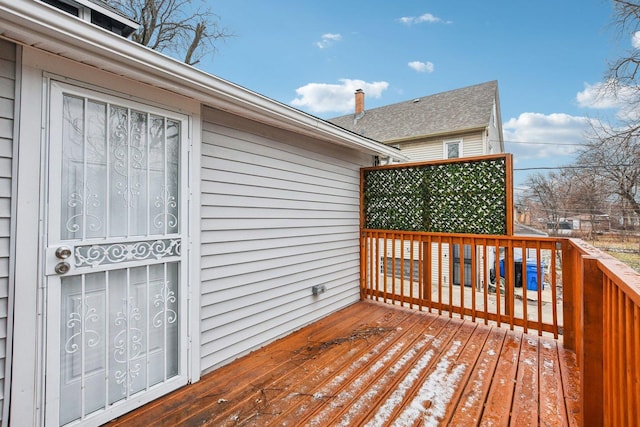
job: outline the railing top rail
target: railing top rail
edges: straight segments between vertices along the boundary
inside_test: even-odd
[[[636,305],[640,306],[640,274],[623,262],[579,239],[568,239],[571,245],[579,251],[583,255],[593,259],[596,259],[599,267],[606,277],[613,281]]]
[[[411,235],[442,238],[485,240],[498,241],[511,241],[520,242],[524,241],[529,242],[541,242],[558,243],[568,239],[562,237],[538,236],[512,235],[513,236],[503,235],[471,234],[467,233],[453,233],[431,232],[397,230],[377,229],[373,229],[363,228],[362,233],[381,233],[403,235]]]
[[[469,163],[496,159],[511,158],[513,154],[507,153],[500,153],[498,154],[484,155],[478,156],[462,157],[450,159],[443,159],[427,161],[412,162],[364,167],[360,169],[363,171],[373,170],[392,169],[412,168],[414,167],[429,166],[453,163]]]

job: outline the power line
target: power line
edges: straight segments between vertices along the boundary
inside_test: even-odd
[[[590,169],[599,168],[622,167],[629,167],[634,166],[631,164],[609,164],[605,165],[580,165],[558,166],[542,166],[538,167],[516,168],[512,169],[515,171],[543,170],[547,170],[570,169]]]
[[[529,141],[519,141],[503,140],[503,142],[513,144],[519,144],[540,145],[552,145],[573,146],[585,146],[585,144],[577,143],[569,143],[551,142]]]

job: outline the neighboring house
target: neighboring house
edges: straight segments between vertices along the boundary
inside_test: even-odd
[[[398,148],[412,161],[423,161],[493,154],[504,152],[504,146],[497,80],[418,98],[369,110],[364,109],[364,91],[358,90],[355,94],[355,112],[351,114],[331,119],[329,121],[359,134]]]
[[[131,22],[101,6],[101,2],[82,0],[46,1],[72,10],[63,11],[37,0],[0,1],[0,377],[2,425],[98,425],[199,378],[202,374],[359,300],[360,246],[359,235],[360,167],[372,165],[376,155],[406,160],[398,151],[140,46],[110,30],[131,27]],[[105,26],[95,26],[87,10],[97,12]]]
[[[607,214],[595,214],[591,215],[587,214],[580,214],[564,219],[568,222],[572,223],[572,228],[574,232],[579,234],[586,233],[601,233],[610,231],[611,225],[610,216]]]
[[[504,152],[504,146],[497,80],[418,98],[369,110],[365,110],[365,94],[361,89],[355,92],[355,113],[328,120],[331,122],[359,134],[398,148],[413,162],[477,156]],[[464,262],[465,284],[470,287],[472,276],[471,247],[467,244],[463,249],[455,245],[453,249],[453,277],[449,277],[450,249],[444,246],[441,257],[437,247],[433,247],[433,266],[442,265],[442,272],[433,267],[432,281],[441,280],[446,283],[460,284],[460,262]],[[481,259],[477,272],[477,283],[483,283],[484,272],[483,267],[484,263]],[[488,266],[494,263],[495,255],[490,250],[486,262]],[[411,248],[404,247],[406,257],[409,253]],[[381,163],[386,163],[388,159],[382,159]]]

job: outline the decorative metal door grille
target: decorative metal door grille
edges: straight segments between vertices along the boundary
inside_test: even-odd
[[[175,262],[66,277],[62,279],[62,288],[60,329],[61,333],[60,370],[60,417],[61,424],[84,418],[93,412],[105,409],[138,393],[146,391],[178,374],[178,272],[181,265]]]
[[[61,112],[52,111],[52,117],[60,122],[52,127],[51,197],[57,199],[58,213],[51,214],[49,245],[69,247],[69,273],[51,277],[49,291],[49,314],[58,313],[59,323],[52,333],[59,346],[58,408],[54,417],[62,425],[99,415],[133,398],[143,400],[142,395],[184,374],[185,346],[181,302],[185,297],[181,291],[184,264],[181,183],[181,148],[183,119],[175,119],[139,105],[103,101],[71,90],[51,99],[60,103]]]

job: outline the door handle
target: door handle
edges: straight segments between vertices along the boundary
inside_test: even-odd
[[[61,275],[69,273],[74,269],[74,253],[75,249],[73,245],[63,244],[59,244],[48,247],[45,254],[45,269],[46,275]]]
[[[56,249],[55,254],[56,258],[63,260],[67,259],[68,258],[72,255],[72,249],[66,246],[61,246]]]
[[[54,271],[58,274],[65,274],[69,272],[71,267],[69,263],[65,262],[61,262],[55,265]]]

